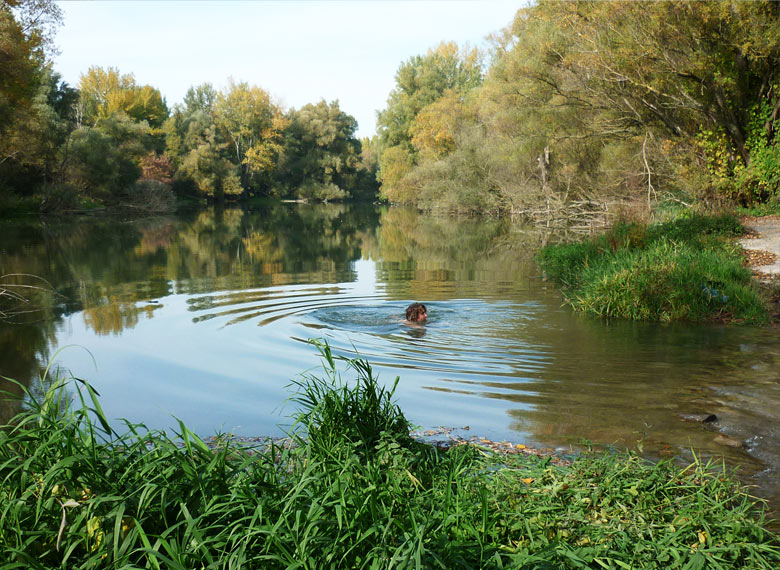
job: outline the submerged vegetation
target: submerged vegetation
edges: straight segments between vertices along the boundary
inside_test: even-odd
[[[632,222],[618,223],[605,234],[579,243],[550,245],[540,251],[537,258],[547,275],[561,286],[566,299],[575,309],[597,316],[668,322],[677,320],[694,321],[712,320],[759,324],[767,321],[768,314],[765,302],[748,268],[744,267],[739,245],[724,238],[738,236],[744,231],[737,218],[731,215],[716,217],[693,215],[664,223],[648,226]]]
[[[779,539],[765,528],[760,507],[728,473],[697,461],[684,469],[672,462],[651,463],[633,454],[582,455],[569,465],[530,455],[497,455],[467,444],[444,450],[410,439],[408,421],[393,400],[393,389],[382,388],[368,363],[349,359],[346,366],[356,377],[344,382],[327,344],[318,345],[324,361],[322,376],[307,375],[294,383],[299,411],[290,446],[271,443],[261,448],[245,448],[225,437],[210,446],[180,423],[176,438],[126,421],[124,434],[111,427],[92,388],[79,380],[67,385],[59,381],[37,399],[28,391],[25,410],[0,432],[0,544],[6,568],[370,568],[776,568],[780,561]],[[76,387],[80,405],[71,405],[71,391]]]

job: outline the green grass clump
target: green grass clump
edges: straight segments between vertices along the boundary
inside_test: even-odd
[[[737,210],[738,214],[747,216],[762,217],[760,216],[780,215],[780,200],[773,201],[755,205],[750,207],[738,207]]]
[[[648,227],[633,223],[621,223],[597,238],[574,244],[551,245],[541,250],[537,258],[547,275],[561,285],[566,299],[575,309],[598,316],[667,322],[674,321],[723,321],[760,324],[768,320],[766,303],[752,279],[750,271],[743,267],[739,247],[725,238],[742,234],[743,228],[736,217],[728,215],[713,217],[696,215]]]
[[[297,417],[297,425],[301,427],[306,437],[306,444],[315,451],[328,450],[332,447],[347,444],[362,455],[370,453],[381,439],[388,438],[407,447],[413,442],[410,433],[411,426],[397,405],[392,400],[399,378],[395,382],[389,391],[381,385],[366,361],[358,359],[347,361],[347,366],[358,374],[356,382],[352,385],[340,381],[334,357],[328,344],[316,342],[325,364],[321,376],[307,374],[291,384],[298,390],[292,399],[301,409]]]
[[[109,426],[93,388],[79,381],[81,405],[72,409],[66,386],[60,382],[38,401],[28,392],[28,408],[0,432],[0,551],[4,568],[44,569],[131,568],[177,569],[374,568],[543,568],[777,568],[780,563],[779,539],[767,530],[758,507],[728,473],[697,462],[684,469],[671,462],[653,464],[633,454],[584,455],[568,466],[530,455],[497,455],[466,444],[446,451],[410,440],[402,411],[391,402],[392,390],[382,390],[365,361],[347,360],[347,369],[357,374],[352,382],[343,383],[327,345],[319,345],[325,360],[325,381],[308,376],[296,383],[301,409],[295,445],[248,449],[225,439],[210,447],[182,424],[177,438],[130,423],[123,434]],[[359,417],[364,410],[373,418]]]

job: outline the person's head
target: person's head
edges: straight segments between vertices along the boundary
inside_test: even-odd
[[[413,303],[406,308],[406,320],[410,322],[421,322],[427,320],[427,310],[425,305],[420,303]]]

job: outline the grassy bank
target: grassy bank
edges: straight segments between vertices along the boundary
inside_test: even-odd
[[[598,316],[661,321],[721,321],[760,324],[768,321],[767,305],[743,261],[738,244],[728,239],[742,234],[744,230],[736,217],[729,215],[714,217],[695,215],[660,224],[648,226],[634,223],[619,223],[605,234],[579,243],[552,245],[542,249],[537,258],[547,275],[560,285],[567,302],[580,311]]]
[[[634,455],[585,455],[566,467],[534,456],[495,455],[466,444],[443,451],[410,439],[408,422],[392,399],[393,391],[380,387],[369,365],[361,360],[345,361],[351,380],[344,383],[328,347],[322,345],[323,373],[304,377],[294,384],[298,413],[293,446],[248,449],[229,442],[209,447],[182,424],[176,438],[129,423],[121,434],[109,427],[94,390],[77,381],[82,404],[71,408],[68,391],[60,384],[38,401],[28,394],[28,409],[0,432],[0,550],[5,568],[313,568],[776,568],[780,563],[778,538],[766,530],[753,501],[729,475],[697,463],[683,469],[671,462],[652,464]]]

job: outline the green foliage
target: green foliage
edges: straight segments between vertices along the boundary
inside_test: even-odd
[[[309,104],[298,110],[291,110],[287,116],[289,123],[284,134],[284,164],[279,169],[277,175],[280,184],[292,188],[311,184],[344,189],[342,197],[356,188],[361,145],[354,135],[357,128],[357,122],[353,117],[340,110],[337,100],[329,104],[322,100],[317,105]]]
[[[6,212],[28,207],[32,196],[46,187],[45,194],[51,197],[43,208],[53,213],[56,204],[94,201],[107,206],[138,206],[138,197],[149,194],[149,184],[134,185],[141,175],[171,184],[182,194],[220,202],[230,197],[277,194],[294,195],[297,191],[309,199],[330,200],[356,197],[373,199],[377,194],[376,160],[361,165],[361,144],[354,136],[357,125],[354,118],[341,111],[337,102],[305,106],[286,117],[266,90],[230,80],[226,89],[217,92],[210,83],[190,88],[181,106],[170,112],[160,91],[150,85],[138,85],[132,73],[122,73],[114,67],[91,67],[81,76],[78,92],[62,82],[46,63],[46,50],[50,48],[52,27],[61,21],[61,10],[50,0],[7,0],[0,2],[0,197]],[[70,202],[54,199],[49,188],[63,185],[78,189],[79,196]],[[153,191],[155,208],[168,207],[169,196],[158,188]]]
[[[389,96],[386,110],[379,112],[377,121],[379,138],[382,148],[379,160],[379,177],[382,183],[382,196],[393,202],[416,203],[419,189],[404,178],[418,161],[417,154],[435,158],[453,149],[456,125],[467,112],[459,100],[464,94],[480,85],[482,81],[482,63],[479,51],[463,49],[460,53],[455,43],[442,43],[437,48],[429,50],[425,56],[416,56],[401,65],[396,74],[396,86]]]
[[[780,140],[775,135],[775,129],[778,122],[777,111],[772,108],[768,100],[762,100],[751,109],[749,117],[746,146],[750,153],[750,162],[748,166],[740,167],[735,170],[736,180],[736,186],[742,190],[738,198],[750,204],[780,201]],[[774,85],[772,90],[777,91],[780,86]]]
[[[196,147],[191,149],[181,160],[178,175],[189,179],[193,181],[200,193],[221,202],[227,196],[241,194],[242,190],[240,183],[238,167],[225,156],[227,143],[218,144],[216,132],[213,127],[209,127],[204,133],[203,139]]]
[[[218,92],[209,84],[191,88],[185,98],[185,105],[176,109],[164,126],[167,150],[176,170],[175,185],[181,187],[188,182],[198,188],[200,193],[219,202],[227,196],[261,196],[270,194],[314,200],[339,200],[359,195],[367,189],[374,196],[376,183],[360,173],[361,144],[354,136],[357,124],[353,117],[340,110],[338,102],[311,104],[283,115],[265,90],[244,83],[236,84],[231,82],[225,92]]]
[[[370,365],[365,360],[334,357],[329,345],[321,341],[312,341],[317,348],[323,361],[322,375],[306,374],[291,384],[297,389],[292,399],[301,410],[296,417],[296,423],[304,430],[308,445],[314,450],[323,450],[327,452],[339,445],[348,444],[364,456],[373,451],[378,442],[385,438],[409,448],[412,441],[409,435],[411,427],[393,398],[399,380],[398,376],[389,390],[380,384]],[[336,365],[338,360],[345,361],[348,370],[355,372],[357,376],[352,385],[342,379]]]
[[[134,123],[125,117],[113,117],[104,121],[100,127],[92,128],[83,127],[74,131],[70,144],[70,153],[66,179],[81,190],[84,195],[100,201],[109,201],[134,183],[142,173],[138,161],[147,152],[139,138],[148,132],[148,127]]]
[[[217,100],[218,94],[215,88],[209,83],[205,83],[198,86],[190,87],[184,97],[184,109],[187,114],[191,114],[197,111],[208,113],[212,111]]]
[[[483,82],[466,82],[450,90],[438,90],[417,79],[416,70],[424,69],[425,58],[412,59],[399,69],[397,84],[379,118],[379,131],[386,152],[399,147],[409,153],[409,169],[399,170],[397,156],[381,169],[382,193],[392,200],[408,202],[427,209],[499,211],[537,216],[582,209],[581,204],[601,203],[614,209],[627,202],[644,202],[650,209],[656,200],[684,191],[705,207],[736,201],[744,205],[777,199],[780,176],[777,125],[780,115],[780,43],[780,4],[768,1],[750,2],[560,2],[543,0],[519,11],[511,27],[496,36],[493,58]],[[472,189],[452,194],[445,189],[467,179]],[[450,164],[471,164],[469,177]]]
[[[370,138],[366,137],[360,140],[360,161],[358,166],[357,175],[356,188],[350,192],[355,199],[374,200],[379,196],[379,182],[378,178],[379,162],[379,138],[375,135]]]
[[[334,359],[326,345],[319,346],[326,361],[324,381],[310,376],[297,384],[309,437],[291,446],[269,442],[261,448],[244,448],[222,435],[209,445],[180,423],[176,438],[126,422],[124,434],[114,430],[102,410],[97,392],[84,382],[45,381],[51,387],[38,396],[26,391],[27,409],[0,432],[0,545],[6,566],[44,570],[52,568],[388,568],[683,568],[704,567],[771,569],[780,564],[779,538],[767,530],[755,503],[731,475],[697,461],[685,469],[672,462],[651,463],[633,454],[584,455],[567,466],[531,455],[496,455],[466,444],[444,451],[410,441],[405,418],[364,361],[347,362],[357,376],[355,387],[347,388],[335,381]],[[78,396],[75,408],[68,388]]]
[[[433,103],[448,90],[464,93],[480,84],[482,79],[481,59],[477,50],[464,50],[460,54],[456,43],[442,43],[434,49],[429,50],[425,56],[416,56],[403,63],[396,73],[396,86],[389,96],[387,109],[378,113],[377,123],[380,139],[385,147],[402,146],[410,150],[412,134],[410,129],[417,114],[425,107]]]
[[[52,184],[43,187],[42,191],[43,197],[39,201],[40,211],[46,213],[68,212],[76,210],[80,208],[79,192],[77,188],[68,184]]]
[[[38,212],[40,205],[40,199],[35,196],[20,197],[16,194],[2,188],[0,188],[0,216],[7,217],[11,217],[22,214],[28,214]]]
[[[738,247],[722,238],[741,234],[742,228],[735,216],[717,217],[691,216],[647,228],[638,224],[620,223],[604,235],[580,243],[546,246],[536,257],[549,277],[561,285],[566,299],[575,309],[598,316],[667,322],[716,320],[744,323],[765,323],[768,318],[767,308],[752,279],[749,270],[743,267]]]
[[[777,110],[773,109],[769,100],[762,100],[752,106],[748,114],[745,147],[750,157],[749,163],[734,158],[726,136],[722,129],[715,131],[702,131],[698,138],[698,143],[707,158],[707,166],[713,185],[722,193],[743,206],[753,206],[780,201],[780,143],[775,136],[775,124],[777,120]],[[771,90],[778,91],[776,84]]]
[[[740,215],[760,217],[773,215],[776,216],[780,215],[780,200],[775,200],[777,201],[755,205],[751,207],[738,207],[737,211]]]
[[[335,201],[341,201],[348,197],[348,193],[336,185],[332,183],[307,182],[296,188],[296,197],[303,200],[324,202]]]

